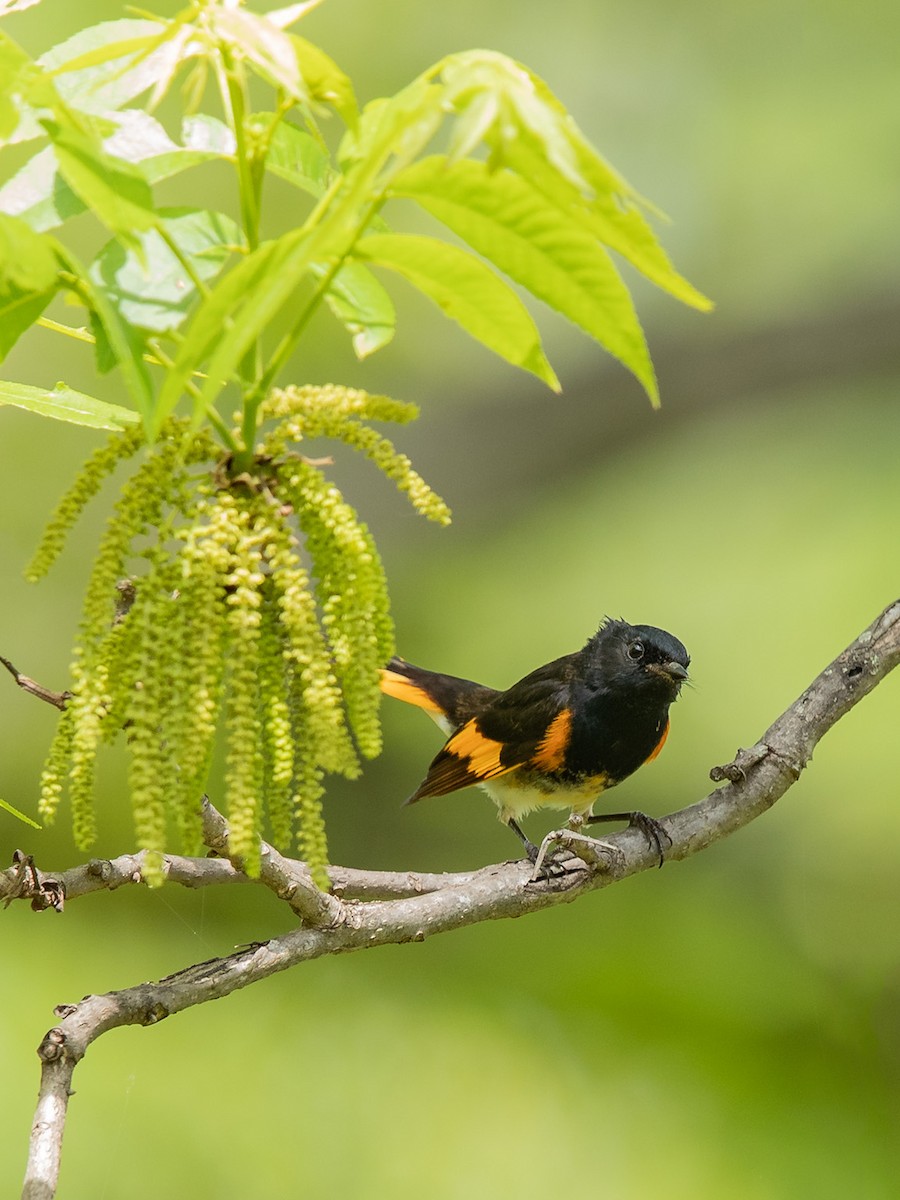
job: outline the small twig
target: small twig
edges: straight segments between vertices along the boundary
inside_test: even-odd
[[[306,864],[285,858],[273,847],[262,840],[259,878],[262,883],[288,904],[303,921],[314,926],[333,926],[344,920],[344,907],[341,900],[322,891],[317,887]],[[229,831],[227,821],[212,805],[208,798],[204,796],[201,813],[204,844],[216,853],[229,859],[236,871],[243,871],[242,859],[231,854],[228,842]]]
[[[20,673],[7,658],[0,656],[0,662],[9,672],[18,686],[30,694],[62,710],[64,709],[72,694],[68,691],[57,692],[42,686],[32,679]]]

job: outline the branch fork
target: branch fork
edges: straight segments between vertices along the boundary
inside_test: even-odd
[[[225,956],[192,966],[155,983],[145,983],[57,1008],[58,1024],[46,1034],[39,1049],[42,1072],[23,1197],[27,1200],[50,1200],[55,1193],[67,1105],[74,1068],[97,1036],[127,1024],[149,1025],[186,1008],[213,1000],[312,958],[385,944],[424,940],[428,936],[488,920],[518,916],[574,899],[657,865],[658,859],[638,830],[625,830],[601,842],[566,828],[543,839],[540,863],[555,842],[571,854],[556,874],[536,880],[529,862],[509,862],[461,873],[370,872],[338,867],[330,868],[331,894],[318,891],[306,866],[263,843],[259,881],[290,906],[302,921],[297,929]],[[900,599],[839,655],[749,749],[739,750],[732,762],[711,769],[711,778],[722,785],[701,800],[668,816],[663,824],[671,841],[666,860],[685,859],[750,822],[769,808],[795,783],[822,736],[900,663]],[[62,909],[64,900],[92,891],[142,880],[142,854],[92,862],[51,876],[39,871],[28,856],[19,854],[13,866],[0,874],[0,897],[32,900],[32,907]],[[163,867],[168,879],[192,887],[221,883],[251,883],[229,851],[227,822],[206,799],[203,809],[204,840],[217,857],[198,859],[167,856]],[[53,704],[58,693],[47,694],[0,659],[23,688]]]

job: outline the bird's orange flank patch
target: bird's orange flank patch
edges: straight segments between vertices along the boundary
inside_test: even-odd
[[[432,712],[443,713],[441,706],[421,687],[402,675],[386,668],[381,671],[380,688],[385,694]]]
[[[662,733],[659,741],[654,749],[645,761],[649,763],[657,757],[661,751],[668,737],[670,727],[670,723],[667,721]]]
[[[531,765],[547,771],[554,771],[563,766],[564,761],[571,734],[572,720],[572,709],[565,708],[553,719],[537,748],[531,761]]]

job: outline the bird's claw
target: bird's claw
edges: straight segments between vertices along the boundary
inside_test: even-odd
[[[611,844],[567,828],[552,831],[545,836],[535,858],[530,883],[569,873],[572,859],[577,859],[589,866],[609,868],[611,861],[621,857],[621,852]],[[560,849],[569,856],[564,861],[554,860]],[[558,849],[551,854],[550,849],[555,843]]]
[[[663,866],[665,859],[664,841],[669,847],[673,844],[672,839],[662,824],[654,818],[640,811],[635,811],[631,816],[628,826],[636,828],[645,835],[649,848],[655,851],[659,860],[659,868]]]

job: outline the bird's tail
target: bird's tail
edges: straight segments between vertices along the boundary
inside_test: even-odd
[[[449,732],[463,724],[484,701],[496,693],[492,690],[469,680],[430,671],[413,665],[395,656],[381,672],[381,690],[386,694],[421,708],[429,713],[435,721]]]

